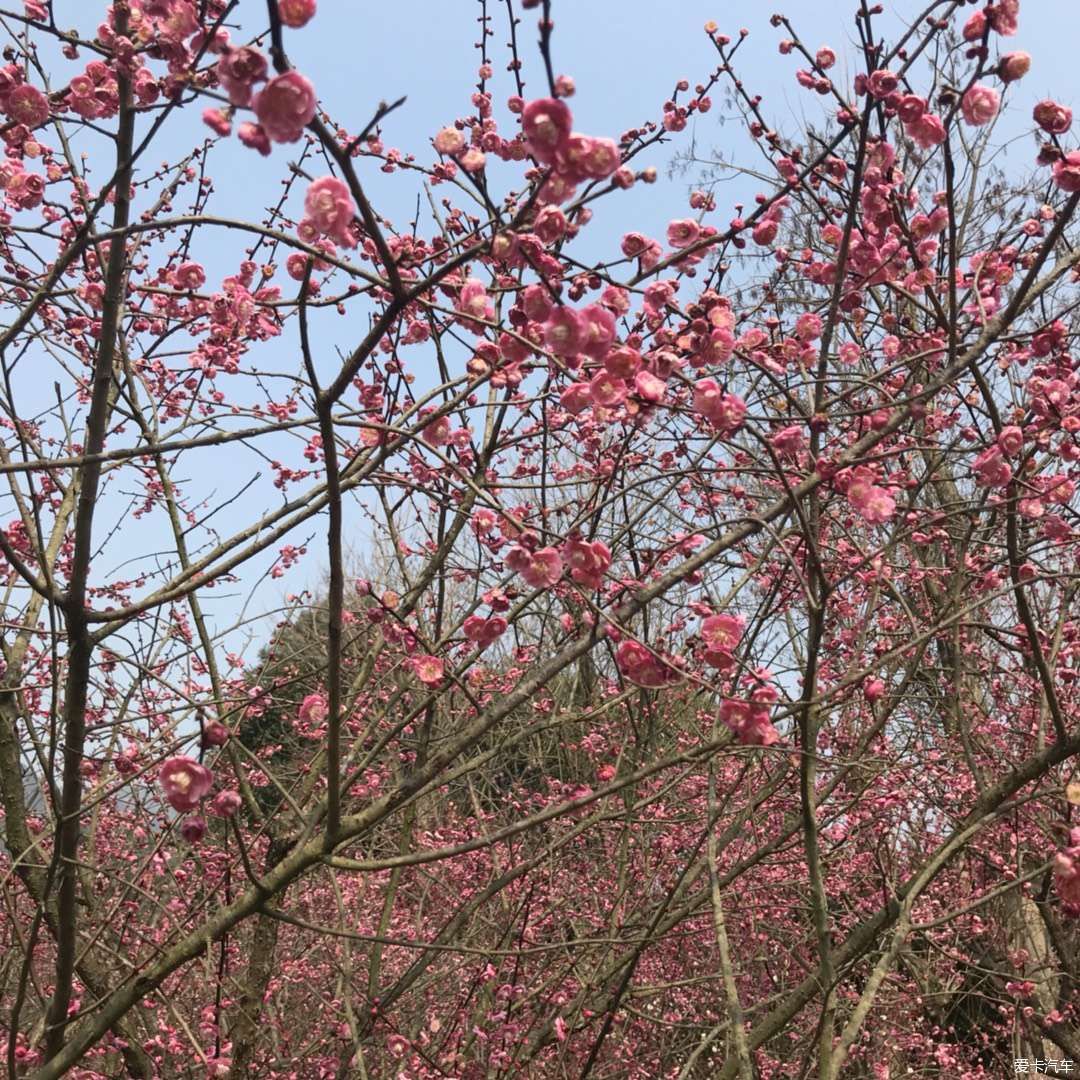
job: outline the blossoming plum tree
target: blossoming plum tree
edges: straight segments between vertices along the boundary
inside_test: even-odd
[[[480,63],[467,114],[430,117],[430,145],[390,147],[401,100],[329,115],[315,73],[294,67],[289,45],[326,15],[313,0],[114,0],[87,30],[64,30],[50,0],[0,12],[7,39],[0,76],[0,381],[3,597],[0,752],[3,823],[3,1065],[9,1077],[671,1077],[1000,1075],[1018,1059],[1080,1060],[1080,937],[1078,504],[1080,377],[1076,348],[1080,166],[1068,106],[1048,99],[1018,120],[1009,98],[1034,61],[1006,46],[1019,27],[1019,1],[930,0],[894,39],[882,37],[881,7],[860,0],[849,63],[778,15],[779,50],[817,119],[794,137],[780,133],[738,61],[747,33],[705,26],[699,84],[681,81],[653,118],[614,136],[578,132],[550,0],[479,0]],[[689,123],[709,113],[716,95],[743,121],[758,178],[753,203],[725,207],[715,165],[667,226],[626,219],[616,249],[596,255],[594,205],[616,215],[626,190],[651,183]],[[252,629],[239,590],[287,582],[300,565],[326,570],[323,591],[288,593],[269,639]],[[1034,129],[1039,146],[1026,174],[1004,177],[984,166],[1005,117]],[[281,189],[260,220],[217,209],[237,181],[230,153]],[[376,173],[427,199],[431,217],[393,222],[371,194]],[[368,572],[350,570],[349,539],[364,531]]]

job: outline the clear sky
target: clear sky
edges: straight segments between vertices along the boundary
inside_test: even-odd
[[[796,57],[780,57],[776,47],[784,33],[768,25],[774,4],[746,0],[555,0],[554,69],[576,79],[575,127],[590,134],[615,136],[659,115],[676,81],[705,82],[718,60],[702,28],[709,19],[734,38],[743,25],[752,32],[739,53],[739,72],[750,92],[762,95],[765,113],[780,131],[798,132],[805,118],[821,119],[822,100],[795,84]],[[355,132],[365,124],[380,99],[409,98],[384,124],[384,143],[432,162],[430,139],[440,127],[474,111],[468,101],[476,83],[479,1],[472,0],[319,0],[317,17],[303,30],[285,32],[291,61],[312,79],[329,114]],[[662,238],[668,220],[688,215],[687,195],[697,171],[668,176],[675,153],[693,143],[706,159],[715,147],[740,162],[748,155],[735,113],[718,87],[712,111],[635,165],[656,165],[661,180],[602,201],[587,235],[590,254],[611,253],[621,234],[632,229]],[[1008,93],[1015,107],[1001,133],[1016,138],[997,163],[1018,175],[1031,167],[1034,147],[1029,120],[1032,103],[1047,95],[1074,106],[1078,105],[1076,44],[1080,39],[1080,5],[1070,0],[1022,0],[1019,35],[1000,45],[1033,54],[1031,73]],[[259,220],[278,195],[286,163],[296,159],[296,147],[277,147],[268,161],[241,147],[234,138],[216,148],[209,170],[217,187],[212,212]],[[235,445],[188,461],[189,492],[215,490],[221,500],[261,470],[262,481],[214,519],[224,536],[276,501],[265,462]],[[857,61],[853,18],[857,0],[790,0],[783,9],[809,48],[831,45],[841,58],[833,75],[848,86]],[[377,210],[402,226],[413,216],[419,188],[414,175],[385,176],[369,165],[361,175]],[[506,70],[507,14],[503,0],[487,0],[494,31],[489,47],[496,78],[489,84],[503,129],[512,131],[505,103],[514,86]],[[284,592],[317,585],[322,576],[322,526],[313,529],[312,556],[282,581],[265,581],[256,592],[254,611],[274,606]],[[206,135],[195,108],[173,118],[150,162],[179,157]],[[527,97],[546,93],[533,10],[523,12],[519,35]],[[365,330],[330,314],[316,330],[324,371],[336,364],[336,349],[348,349]],[[205,234],[195,252],[219,276],[235,272],[239,248],[235,234]],[[295,369],[295,329],[290,326],[280,340],[258,348],[259,366]],[[717,188],[716,224],[727,224],[733,203],[751,198],[758,186],[739,177]],[[102,6],[82,0],[56,0],[57,22],[93,26]],[[887,37],[926,4],[901,0],[877,25]],[[266,27],[262,0],[241,0],[242,31],[233,40]],[[238,613],[244,594],[222,589],[211,608],[225,624]],[[151,549],[153,524],[130,523],[131,554]],[[304,464],[294,445],[291,465]],[[362,536],[359,520],[349,535]]]

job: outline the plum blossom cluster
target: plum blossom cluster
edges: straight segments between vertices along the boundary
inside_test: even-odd
[[[0,115],[8,119],[3,126],[6,156],[0,160],[0,189],[7,205],[18,210],[32,210],[41,205],[45,195],[46,177],[25,167],[25,158],[38,156],[41,151],[33,131],[47,123],[51,113],[50,101],[43,92],[25,80],[25,72],[19,65],[10,63],[0,67]],[[50,168],[50,179],[56,179],[56,165]]]
[[[269,154],[274,143],[292,143],[298,141],[315,114],[317,101],[314,86],[306,77],[293,69],[270,77],[268,60],[256,46],[231,47],[227,42],[215,39],[211,47],[220,55],[215,70],[217,81],[228,97],[231,106],[228,110],[209,108],[204,111],[203,120],[222,137],[232,132],[231,114],[238,108],[251,108],[256,121],[243,121],[236,134],[243,144],[265,156]],[[295,2],[284,10],[295,12],[294,23],[304,11],[303,3]]]
[[[736,433],[741,427],[747,415],[747,407],[743,399],[735,393],[725,392],[714,378],[708,377],[696,381],[694,388],[693,410],[713,425],[720,434],[729,435]]]
[[[609,289],[598,302],[579,309],[556,304],[539,292],[522,297],[529,317],[542,321],[543,344],[559,366],[578,377],[562,390],[559,403],[568,414],[576,416],[589,409],[595,421],[611,420],[619,414],[636,415],[664,402],[672,374],[686,362],[671,350],[663,348],[641,352],[631,340],[623,343],[616,339],[615,314],[624,311],[624,298],[617,290]],[[656,283],[645,290],[646,310],[656,312],[670,293],[666,283]],[[734,418],[738,406],[733,404],[730,416]]]
[[[761,700],[725,699],[720,708],[720,717],[723,722],[732,732],[740,744],[752,746],[769,746],[779,741],[780,736],[771,722],[771,702]]]
[[[467,640],[475,643],[483,649],[497,641],[508,629],[509,624],[506,618],[500,615],[494,615],[486,617],[474,614],[467,617],[462,624],[462,633]]]
[[[173,809],[190,815],[181,822],[180,830],[185,840],[193,844],[203,839],[207,829],[207,822],[201,815],[189,813],[197,810],[210,793],[214,782],[214,776],[209,768],[187,756],[174,756],[163,763],[157,775],[158,783],[167,802]],[[231,817],[241,806],[240,794],[232,789],[226,788],[219,791],[207,804],[210,813],[221,818]],[[227,728],[215,721],[204,730],[204,745],[221,745],[228,736]]]
[[[297,230],[301,238],[313,243],[322,237],[341,247],[352,248],[357,246],[357,240],[351,228],[356,214],[356,206],[346,183],[337,177],[325,176],[311,182],[305,197],[304,216]]]
[[[6,204],[21,210],[30,210],[40,206],[45,196],[46,182],[42,175],[24,169],[19,162],[3,161],[0,164],[0,192],[4,193]]]
[[[676,685],[684,680],[685,675],[680,661],[675,657],[668,655],[661,655],[641,642],[628,638],[619,642],[615,652],[615,658],[618,669],[624,678],[639,686],[651,689],[659,689]]]
[[[742,616],[725,613],[710,614],[703,618],[700,629],[700,636],[704,649],[703,658],[707,664],[722,671],[730,670],[735,664],[734,652],[743,634],[745,627],[745,620]]]
[[[539,538],[530,529],[521,534],[506,555],[506,565],[525,580],[533,588],[551,588],[561,580],[567,567],[573,582],[589,590],[600,589],[612,561],[611,550],[602,540],[588,541],[578,538],[570,538],[560,547],[539,547]]]
[[[541,589],[550,588],[558,584],[564,574],[564,564],[562,556],[558,549],[551,546],[537,547],[532,536],[524,535],[518,544],[511,547],[506,557],[506,564],[508,568],[521,575],[527,584],[534,588]]]
[[[884,524],[892,518],[896,508],[895,500],[886,488],[874,482],[876,478],[874,471],[867,466],[858,466],[837,478],[836,486],[843,489],[851,506],[870,524]]]
[[[612,138],[587,136],[573,131],[572,113],[564,101],[556,98],[542,98],[529,101],[521,106],[522,130],[528,151],[544,169],[544,179],[538,196],[542,203],[564,203],[573,198],[579,184],[586,181],[608,179],[619,172],[621,164],[619,147]]]

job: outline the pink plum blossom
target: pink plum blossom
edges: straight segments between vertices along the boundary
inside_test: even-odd
[[[461,131],[454,127],[445,127],[438,132],[433,141],[435,149],[441,154],[448,156],[454,156],[463,151],[466,145],[466,140]]]
[[[846,493],[849,503],[870,524],[882,524],[891,518],[895,510],[895,501],[886,489],[874,483],[874,474],[866,467],[857,467],[851,471],[851,475],[848,480]]]
[[[237,136],[241,143],[251,149],[257,150],[263,156],[268,156],[271,151],[271,141],[266,131],[261,125],[245,121],[238,126]]]
[[[218,720],[211,720],[204,724],[202,735],[202,744],[207,747],[218,747],[224,745],[230,737],[231,733],[228,728]]]
[[[1071,194],[1080,191],[1080,151],[1071,151],[1053,165],[1053,178],[1056,185],[1064,191]]]
[[[198,844],[203,838],[207,830],[207,822],[201,815],[193,815],[184,819],[180,826],[180,831],[185,841],[191,844]]]
[[[1007,486],[1012,476],[1012,471],[1005,460],[1000,446],[994,445],[985,450],[976,457],[973,467],[976,481],[979,485],[994,488]]]
[[[291,28],[300,28],[306,25],[314,16],[316,12],[316,0],[278,0],[278,11],[282,24]]]
[[[9,117],[13,122],[22,124],[31,129],[38,127],[46,121],[50,114],[49,102],[45,95],[35,87],[28,84],[24,84],[15,88],[7,97],[6,110]]]
[[[1015,425],[1009,425],[1002,428],[998,436],[997,442],[1005,454],[1011,457],[1016,456],[1024,446],[1024,437],[1022,429]]]
[[[304,724],[317,727],[325,722],[328,716],[328,706],[326,698],[322,694],[316,693],[305,695],[298,712],[299,718]]]
[[[522,127],[529,150],[537,160],[544,164],[551,164],[569,138],[572,122],[571,112],[565,103],[553,98],[543,98],[527,102],[522,113]]]
[[[991,87],[981,84],[975,84],[966,91],[961,100],[961,111],[965,120],[969,125],[978,126],[987,124],[997,115],[1000,105],[1000,94]]]
[[[268,64],[265,56],[257,49],[247,46],[236,49],[227,49],[223,51],[215,69],[219,83],[225,91],[231,104],[238,106],[247,106],[251,104],[255,84],[266,79],[268,71]]]
[[[670,246],[676,248],[688,247],[695,242],[700,234],[700,228],[697,222],[692,219],[681,219],[670,222],[667,228],[667,241]]]
[[[619,644],[616,650],[616,664],[624,677],[635,684],[648,688],[658,689],[681,681],[682,675],[678,670],[641,643],[628,639]]]
[[[711,615],[703,619],[700,632],[703,641],[709,651],[732,652],[741,639],[745,626],[745,620],[740,616],[723,613]]]
[[[986,8],[991,28],[1001,36],[1014,36],[1018,29],[1018,20],[1020,0],[997,0]]]
[[[459,293],[456,309],[470,321],[477,320],[491,321],[494,317],[494,305],[484,283],[476,278],[469,278],[464,283]],[[483,329],[474,323],[474,329]]]
[[[350,228],[356,214],[356,206],[345,182],[333,176],[324,176],[309,184],[304,203],[304,223],[314,232],[330,239],[340,246],[350,248],[356,247],[357,241]]]
[[[315,115],[316,101],[314,88],[310,81],[298,72],[290,71],[270,79],[255,97],[252,104],[260,125],[272,142],[289,143],[299,140],[305,128]]]
[[[580,351],[593,359],[603,360],[610,349],[615,337],[615,319],[613,313],[599,304],[590,304],[578,312],[578,320],[581,332]]]
[[[562,550],[563,559],[570,572],[570,576],[573,581],[590,589],[597,589],[602,586],[604,577],[612,562],[611,552],[607,545],[601,541],[587,541],[571,539],[567,541]]]
[[[430,687],[440,686],[444,678],[445,670],[444,660],[431,654],[427,654],[412,658],[411,663],[414,672],[418,680]]]
[[[594,403],[602,407],[611,408],[620,405],[627,397],[627,384],[625,379],[615,375],[605,369],[595,374],[588,384],[588,392],[591,399]]]
[[[929,149],[943,142],[947,136],[943,121],[936,114],[925,113],[916,119],[905,125],[905,131],[912,141],[924,149]]]
[[[533,551],[516,544],[507,554],[506,563],[511,569],[520,574],[532,588],[548,588],[558,583],[563,573],[563,560],[558,550],[552,547],[546,547]]]
[[[666,389],[666,382],[652,372],[645,370],[641,370],[634,376],[634,388],[637,395],[645,402],[651,404],[657,404],[663,400]]]
[[[583,343],[585,330],[581,317],[575,309],[563,305],[553,309],[544,327],[544,342],[547,349],[558,356],[573,356],[579,352]]]
[[[162,764],[158,774],[158,781],[168,802],[175,809],[182,812],[194,810],[213,785],[213,776],[209,769],[190,758],[185,756],[177,756],[169,759]]]
[[[486,618],[478,615],[473,615],[466,618],[462,625],[462,632],[467,639],[485,647],[491,644],[505,633],[508,627],[508,622],[504,617],[497,615]]]
[[[738,741],[743,745],[760,746],[769,746],[779,741],[779,734],[771,722],[768,708],[751,701],[727,699],[721,705],[720,718],[732,731]]]
[[[225,818],[230,817],[237,812],[242,804],[240,793],[232,789],[226,789],[219,792],[213,797],[208,805],[209,812],[218,817]]]
[[[1050,134],[1064,134],[1072,124],[1072,110],[1068,107],[1048,99],[1037,103],[1033,110],[1033,118],[1040,128]]]
[[[195,291],[202,288],[206,281],[206,275],[205,270],[201,264],[192,261],[188,261],[179,265],[172,273],[172,283],[177,289]]]
[[[1031,58],[1027,52],[1017,51],[1004,54],[999,61],[998,73],[1003,82],[1011,82],[1021,79],[1030,70]]]

